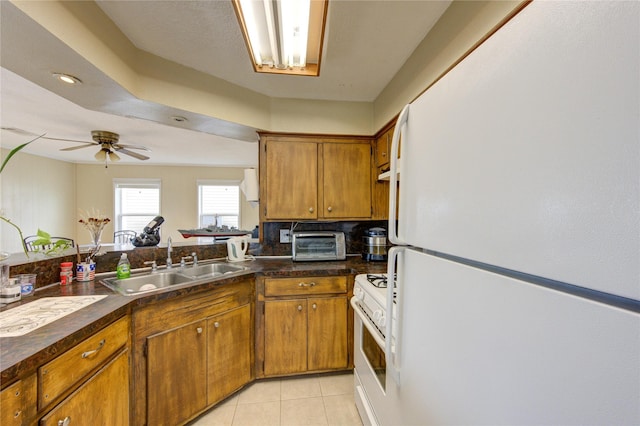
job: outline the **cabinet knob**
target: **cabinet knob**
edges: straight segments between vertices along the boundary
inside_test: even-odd
[[[214,326],[215,328],[219,328],[220,324],[217,320],[215,323],[214,321]]]
[[[314,212],[314,208],[312,207],[310,207],[309,210],[310,213],[313,213]]]
[[[21,410],[19,410],[14,413],[14,418],[18,418],[21,414]]]
[[[196,330],[198,334],[202,334],[203,330],[203,328],[201,327],[197,327]]]
[[[331,212],[332,211],[332,207],[330,206],[327,208],[328,212]]]
[[[302,311],[303,308],[302,305],[298,305],[297,309],[298,311]]]
[[[59,425],[57,426],[69,426],[70,424],[70,417],[68,416],[63,419],[64,420],[59,420],[57,424]]]
[[[315,311],[317,309],[317,305],[318,304],[314,303],[313,302],[312,307]]]

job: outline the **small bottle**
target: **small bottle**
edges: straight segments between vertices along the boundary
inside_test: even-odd
[[[131,273],[130,268],[130,263],[127,257],[127,253],[122,253],[121,257],[117,265],[117,269],[116,274],[118,279],[122,279],[129,278]]]
[[[73,276],[73,272],[72,270],[73,266],[73,262],[62,262],[60,265],[61,269],[60,276],[60,284],[63,285],[71,284],[72,282]]]

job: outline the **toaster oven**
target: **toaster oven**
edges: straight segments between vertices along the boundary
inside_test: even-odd
[[[292,257],[293,261],[319,261],[342,260],[346,259],[345,237],[343,232],[323,231],[308,231],[306,232],[294,232],[292,235]]]

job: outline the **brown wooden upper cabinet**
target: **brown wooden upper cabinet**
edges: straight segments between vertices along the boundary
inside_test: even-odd
[[[392,126],[379,136],[376,140],[376,166],[379,170],[384,171],[388,170],[390,162],[389,155],[391,148],[391,143],[393,135],[394,130],[395,126]]]
[[[370,138],[277,135],[273,134],[261,134],[260,145],[260,180],[261,220],[287,220],[370,219],[372,212],[372,183],[371,179],[372,159],[372,144]]]

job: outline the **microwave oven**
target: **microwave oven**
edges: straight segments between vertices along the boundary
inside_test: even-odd
[[[305,232],[294,232],[292,235],[292,257],[293,261],[319,261],[342,260],[346,259],[345,237],[343,232],[323,231],[307,231]]]

